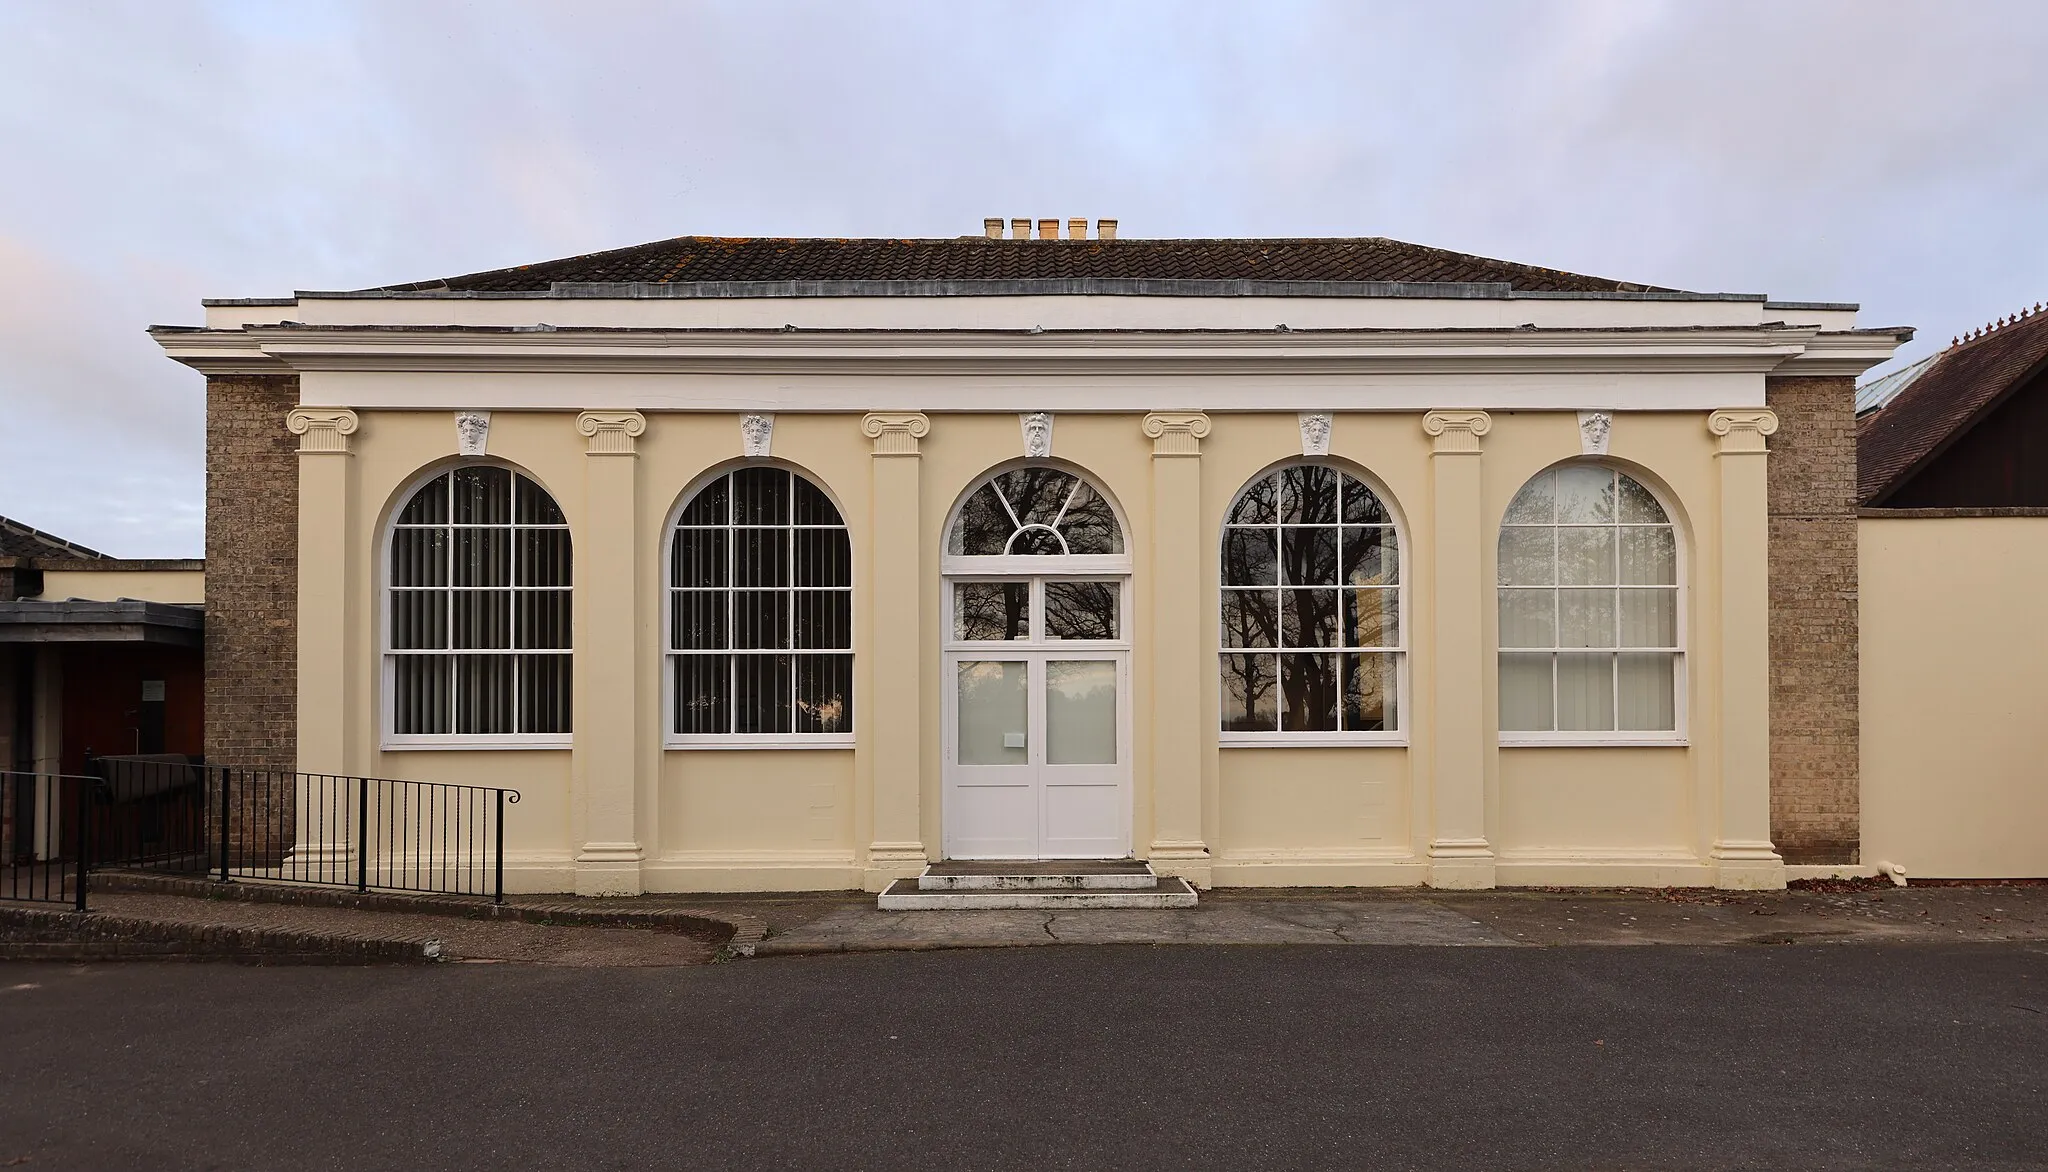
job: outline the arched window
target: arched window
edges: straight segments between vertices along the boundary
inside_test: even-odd
[[[416,488],[398,513],[389,540],[386,684],[388,729],[395,743],[564,743],[571,728],[571,541],[565,518],[553,498],[529,477],[503,467],[463,466],[435,476]]]
[[[850,743],[853,730],[852,575],[850,542],[842,516],[827,496],[803,476],[783,468],[749,466],[718,477],[699,489],[684,507],[673,530],[668,577],[669,732],[675,743],[732,745],[742,738],[765,738],[768,743]]]
[[[997,474],[967,497],[949,534],[947,553],[967,557],[993,556],[1123,555],[1123,533],[1109,502],[1081,477],[1054,467],[1034,466]]]
[[[1272,733],[1282,740],[1321,735],[1390,733],[1398,729],[1402,644],[1398,536],[1391,516],[1378,495],[1360,479],[1328,466],[1303,464],[1280,469],[1247,486],[1230,510],[1223,533],[1221,615],[1222,731],[1229,736]]]
[[[1540,473],[1519,492],[1507,510],[1498,545],[1499,683],[1500,728],[1504,734],[1673,733],[1678,729],[1677,685],[1681,652],[1677,550],[1674,528],[1665,509],[1644,485],[1608,466],[1570,463]]]

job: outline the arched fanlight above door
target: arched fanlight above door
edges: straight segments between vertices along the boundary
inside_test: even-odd
[[[957,557],[1078,556],[1125,555],[1123,531],[1108,500],[1080,476],[1055,467],[1032,466],[999,473],[976,488],[965,498],[948,536],[947,554]]]

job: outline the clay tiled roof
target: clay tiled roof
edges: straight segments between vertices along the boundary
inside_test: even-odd
[[[2048,315],[2035,310],[1952,346],[1883,408],[1860,422],[1858,429],[1858,496],[1863,505],[1875,505],[1941,452],[2005,397],[2006,393],[2048,365]]]
[[[83,558],[105,558],[104,554],[70,542],[4,517],[0,517],[0,557]]]
[[[963,237],[955,239],[825,239],[680,237],[625,248],[433,281],[384,287],[394,291],[547,291],[554,282],[631,283],[913,281],[1158,280],[1313,282],[1504,283],[1517,290],[1549,292],[1672,291],[1653,287],[1490,259],[1382,238],[1026,240]]]

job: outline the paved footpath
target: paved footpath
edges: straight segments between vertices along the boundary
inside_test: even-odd
[[[473,920],[456,916],[203,899],[170,895],[111,892],[92,895],[93,912],[152,921],[287,931],[323,936],[438,942],[444,960],[514,962],[575,966],[687,965],[708,963],[717,953],[717,946],[673,931],[633,927],[596,927],[530,923],[511,920]]]
[[[775,911],[763,912],[774,930],[756,952],[764,956],[829,952],[1067,944],[1361,944],[1499,946],[1583,944],[1726,944],[1873,943],[2048,940],[2048,884],[1896,887],[1846,883],[1805,890],[1743,893],[1693,889],[1610,891],[1507,890],[1461,893],[1407,889],[1352,891],[1217,891],[1204,894],[1200,906],[1189,910],[1084,911],[881,912],[869,900],[840,901],[778,924]]]
[[[2048,1150],[2048,945],[2024,943],[1855,947],[1047,947],[775,958],[697,967],[576,968],[516,964],[326,968],[172,964],[0,965],[0,1165],[37,1169],[898,1168],[2041,1169]]]
[[[372,908],[260,902],[246,884],[232,890],[243,898],[200,898],[161,891],[96,890],[93,913],[81,922],[45,910],[40,916],[80,924],[154,926],[197,945],[153,945],[203,956],[228,950],[205,941],[236,933],[289,934],[301,942],[341,941],[327,961],[346,959],[348,942],[369,942],[377,956],[592,967],[699,965],[734,952],[761,956],[1097,944],[1285,944],[1515,946],[1689,944],[1748,945],[2048,941],[2048,883],[1895,887],[1843,882],[1782,892],[1734,893],[1695,889],[1611,891],[1508,890],[1462,893],[1411,889],[1214,891],[1189,910],[1077,911],[881,912],[871,896],[848,893],[736,896],[653,896],[616,901],[524,896],[513,901],[523,918],[468,918],[489,909],[474,903],[455,903],[454,914],[426,914],[418,905],[382,896]],[[7,943],[0,924],[0,955],[86,959],[107,953],[51,943]],[[741,931],[724,953],[715,943],[719,919]],[[294,897],[356,898],[299,891]],[[245,944],[244,958],[265,959]]]

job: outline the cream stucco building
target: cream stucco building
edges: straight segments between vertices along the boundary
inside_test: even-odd
[[[516,786],[505,857],[514,887],[541,892],[875,889],[941,858],[1135,857],[1199,885],[1782,884],[1792,862],[1856,863],[1853,463],[1838,444],[1858,373],[1887,359],[1909,331],[1858,328],[1853,307],[1655,289],[1379,240],[1182,241],[1004,237],[998,221],[982,237],[913,241],[679,240],[423,285],[207,303],[204,326],[154,331],[168,354],[210,376],[209,753],[339,774]],[[1848,688],[1847,733],[1785,676],[1785,663]],[[1847,647],[1796,638],[1799,623],[1837,614],[1840,572],[1850,580]],[[1813,537],[1847,524],[1846,566]],[[281,685],[274,701],[245,685],[267,670]]]

